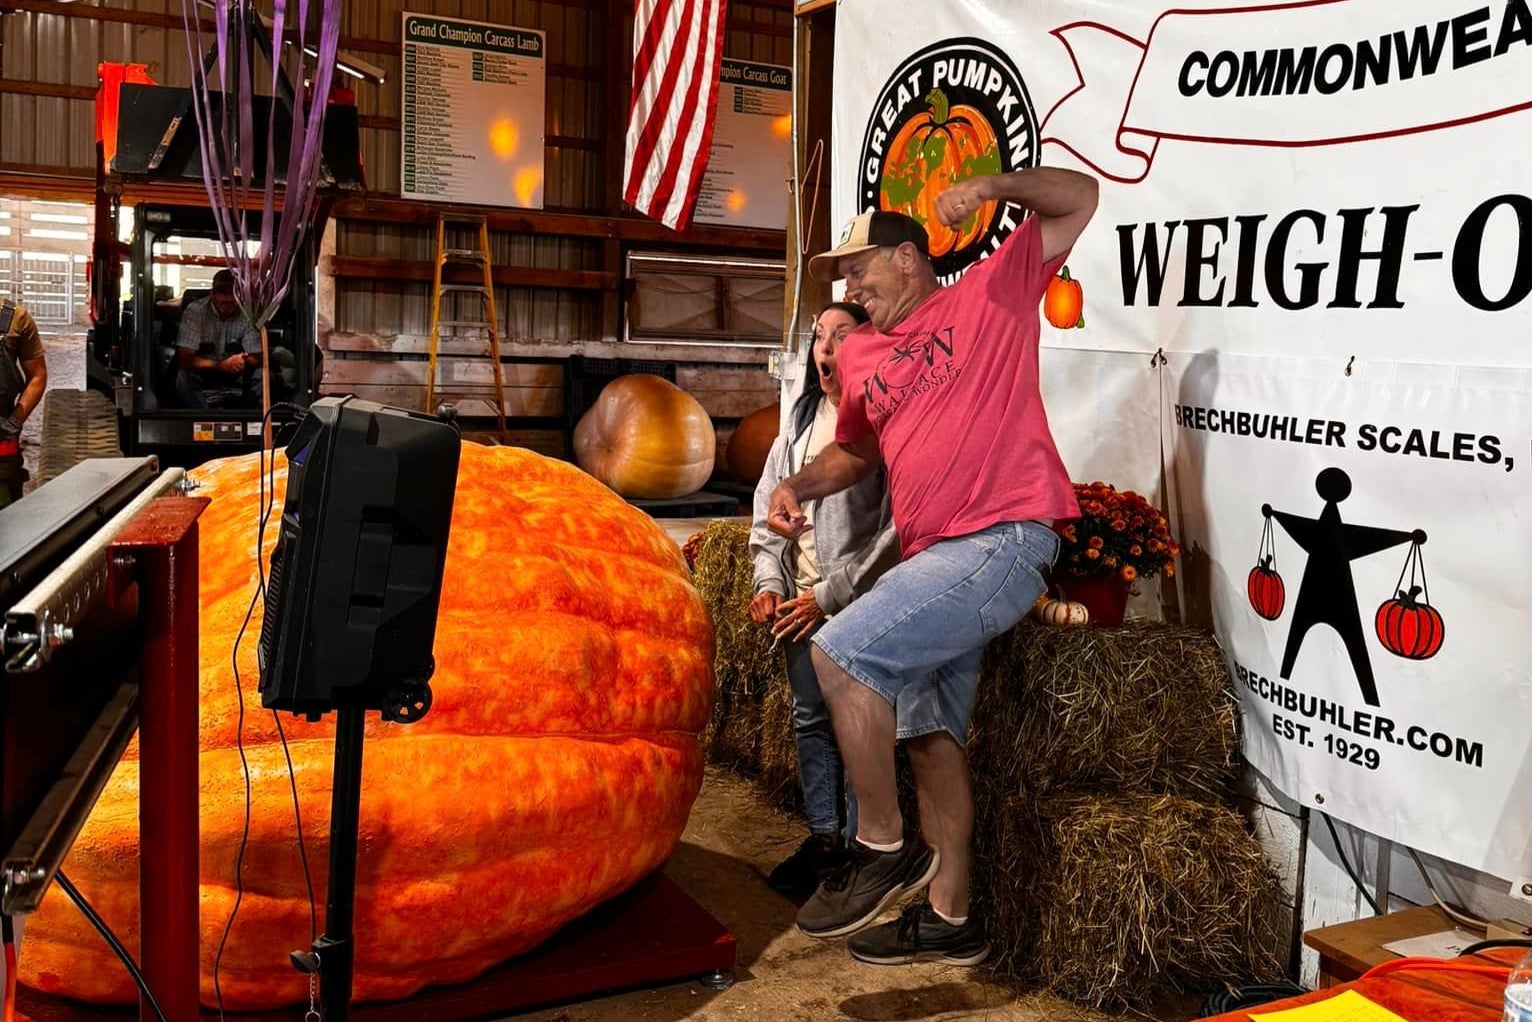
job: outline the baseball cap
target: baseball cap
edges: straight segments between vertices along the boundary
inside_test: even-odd
[[[919,222],[904,214],[886,211],[869,211],[852,218],[843,231],[839,244],[829,251],[813,256],[809,262],[809,272],[815,278],[824,281],[832,281],[844,276],[837,269],[839,259],[881,247],[895,247],[906,242],[913,244],[921,254],[928,255],[928,234]]]

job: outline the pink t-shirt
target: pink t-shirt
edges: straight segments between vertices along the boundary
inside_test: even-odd
[[[851,444],[875,433],[887,469],[895,525],[906,559],[942,539],[970,534],[1000,522],[1079,517],[1072,485],[1051,436],[1038,382],[1039,303],[1047,284],[1065,260],[1067,252],[1044,264],[1038,218],[1030,215],[993,255],[971,268],[958,282],[934,293],[888,335],[867,324],[846,336],[838,358],[843,387],[835,439]]]

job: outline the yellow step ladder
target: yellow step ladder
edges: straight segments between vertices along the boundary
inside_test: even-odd
[[[437,383],[437,366],[442,327],[452,327],[455,333],[447,340],[462,339],[455,334],[458,328],[479,329],[487,334],[487,352],[463,357],[488,357],[492,367],[497,427],[502,443],[507,441],[504,383],[493,286],[491,256],[486,217],[466,214],[441,213],[437,218],[425,405],[427,414],[436,414],[439,394]],[[442,298],[446,293],[480,296],[479,310],[484,318],[442,319]],[[450,265],[477,265],[482,270],[482,283],[444,283],[444,270]],[[476,228],[476,248],[449,248],[447,242],[448,226],[471,226]]]

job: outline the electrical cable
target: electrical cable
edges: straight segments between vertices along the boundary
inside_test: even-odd
[[[17,957],[13,917],[9,915],[0,915],[0,940],[3,944],[5,976],[3,994],[3,1004],[0,1004],[0,1017],[5,1022],[15,1022]]]
[[[1383,913],[1376,900],[1368,890],[1358,874],[1353,868],[1341,844],[1338,833],[1329,815],[1316,810],[1325,822],[1333,841],[1342,866],[1345,871],[1351,879],[1362,897],[1372,909],[1375,915],[1382,915]]]
[[[1205,1001],[1201,1010],[1204,1015],[1212,1016],[1269,1004],[1276,1001],[1308,993],[1304,988],[1288,981],[1281,982],[1248,985],[1210,995]]]
[[[273,709],[272,716],[283,752],[290,784],[299,854],[303,871],[310,912],[310,944],[318,940],[317,903],[302,822],[301,808],[289,743],[279,713]],[[264,532],[276,502],[276,458],[274,452],[270,461],[269,476],[263,466],[262,471],[263,482],[260,500],[262,509],[258,527],[258,551],[264,551]],[[265,564],[258,554],[257,563],[259,577],[258,592],[263,604],[267,594],[267,580]],[[279,408],[301,413],[297,406],[283,401],[272,405],[273,412]],[[266,503],[268,485],[270,505]],[[264,447],[261,456],[264,463]]]
[[[1368,969],[1359,979],[1371,979],[1402,971],[1415,971],[1420,972],[1433,971],[1466,973],[1490,976],[1503,982],[1507,980],[1512,967],[1486,964],[1467,963],[1457,959],[1446,959],[1411,957],[1404,957],[1385,962]]]
[[[104,920],[97,914],[84,897],[60,869],[55,875],[56,882],[96,930],[127,969],[143,997],[160,1022],[168,1022],[167,1016],[150,990],[138,966]],[[11,944],[7,939],[7,987],[11,982],[11,968],[14,956]]]
[[[257,604],[265,598],[264,535],[269,516],[275,505],[275,452],[271,458],[270,500],[268,504],[267,452],[264,443],[259,450],[258,473],[257,582],[233,646],[231,661],[237,700],[236,745],[241,762],[245,793],[243,825],[235,861],[235,899],[218,944],[212,972],[214,990],[220,1021],[225,1019],[225,1006],[221,986],[221,962],[244,896],[243,869],[249,841],[252,813],[252,779],[243,739],[245,703],[238,662],[240,648]],[[310,904],[311,927],[317,939],[317,910],[298,806],[295,778],[284,732],[278,721],[278,728],[287,762],[298,824],[298,840]],[[285,402],[275,402],[263,414],[261,423],[263,436],[273,414],[279,410],[302,413],[298,406]]]
[[[1494,939],[1477,942],[1466,947],[1459,953],[1459,957],[1477,954],[1483,951],[1499,948],[1532,948],[1532,940],[1506,938],[1504,939]]]
[[[1421,875],[1423,882],[1437,907],[1453,921],[1460,925],[1487,932],[1489,924],[1487,922],[1452,908],[1440,896],[1420,857],[1412,847],[1406,849]]]

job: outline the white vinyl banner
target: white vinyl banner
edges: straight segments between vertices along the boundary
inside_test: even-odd
[[[880,0],[841,0],[837,14],[831,234],[856,211],[896,208],[926,222],[938,275],[949,281],[996,249],[1024,213],[999,206],[952,230],[934,222],[933,200],[943,187],[973,175],[1047,165],[1090,172],[1102,182],[1099,208],[1044,302],[1044,387],[1052,426],[1071,474],[1155,493],[1162,444],[1168,503],[1185,549],[1179,602],[1189,620],[1211,624],[1224,644],[1244,709],[1246,755],[1288,795],[1368,830],[1507,878],[1532,875],[1532,533],[1532,184],[1532,0],[1323,0],[1285,3],[1142,0],[934,1],[889,12]]]
[[[1417,366],[1348,377],[1330,361],[1172,355],[1166,368],[1164,417],[1176,524],[1184,541],[1183,590],[1209,601],[1242,703],[1245,757],[1290,796],[1388,838],[1504,876],[1517,876],[1532,832],[1532,797],[1526,777],[1532,738],[1532,680],[1527,667],[1532,613],[1532,444],[1532,371],[1491,372]]]

